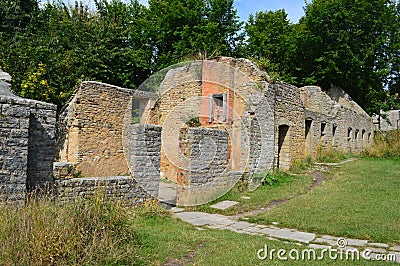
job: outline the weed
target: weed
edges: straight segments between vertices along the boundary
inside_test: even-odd
[[[194,117],[185,122],[185,124],[189,127],[197,127],[201,126],[200,119],[199,117]]]

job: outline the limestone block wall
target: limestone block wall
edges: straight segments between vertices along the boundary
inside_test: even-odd
[[[151,199],[150,195],[130,176],[115,176],[111,177],[87,178],[58,179],[55,182],[57,201],[61,202],[66,202],[73,201],[80,198],[85,198],[92,197],[96,194],[100,196],[104,196],[104,199],[112,201],[118,201],[125,205],[129,205],[133,206],[135,205]]]
[[[72,101],[59,117],[63,119],[60,124],[65,126],[64,137],[59,135],[59,139],[62,143],[59,157],[69,162],[73,162],[77,163],[76,167],[85,177],[95,177],[119,175],[127,175],[129,171],[124,156],[122,144],[122,135],[123,121],[128,106],[131,104],[132,94],[130,90],[104,84],[93,82],[83,82]]]
[[[19,205],[23,205],[25,201],[25,197],[27,192],[27,177],[28,155],[29,126],[30,104],[29,102],[16,100],[6,97],[0,97],[0,149],[0,200]]]
[[[347,151],[355,152],[359,152],[366,148],[372,143],[374,130],[372,119],[367,115],[363,115],[362,113],[358,113],[348,109],[345,106],[339,109],[337,117],[338,125],[337,148]]]
[[[304,143],[305,138],[304,127],[304,107],[300,95],[300,91],[297,87],[284,83],[277,82],[271,86],[274,94],[275,134],[275,167],[281,169],[286,170],[290,169],[293,160],[304,157]]]
[[[27,181],[28,191],[39,190],[46,189],[53,186],[53,167],[55,148],[56,110],[57,112],[56,105],[38,102],[31,102],[30,109],[29,130],[28,153],[28,177]]]
[[[340,149],[345,151],[358,152],[366,148],[371,141],[373,133],[371,119],[344,91],[337,87],[334,87],[326,93],[321,90],[321,88],[312,86],[300,88],[301,96],[305,110],[305,121],[302,123],[310,123],[309,137],[306,136],[305,143],[305,155],[309,155],[316,156],[317,152],[319,148],[329,148]]]
[[[215,195],[225,188],[230,184],[229,173],[230,172],[229,165],[229,136],[227,130],[221,130],[205,128],[188,128],[181,136],[181,144],[183,155],[188,159],[188,168],[182,171],[182,177],[184,181],[181,183],[177,193],[177,200],[178,204],[193,205],[198,202],[207,202],[207,199],[215,199]]]
[[[53,184],[53,175],[54,145],[56,117],[56,106],[54,105],[21,98],[13,95],[1,95],[0,98],[0,192],[0,200],[14,203],[18,205],[24,204],[27,193],[38,189],[44,191],[48,190]]]
[[[378,116],[378,115],[373,116],[373,122],[375,126],[375,130],[387,131],[392,130],[396,130],[400,129],[400,110],[389,110],[391,111],[383,112],[382,116]],[[388,118],[389,122],[386,120]],[[386,116],[386,119],[383,117]]]
[[[161,141],[161,137],[162,127],[151,125],[143,125],[140,124],[136,125],[132,125],[131,136],[127,155],[130,169],[133,177],[143,189],[153,197],[157,197],[158,195],[160,176]]]

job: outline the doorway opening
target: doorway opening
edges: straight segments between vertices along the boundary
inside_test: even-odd
[[[289,130],[289,126],[285,125],[280,125],[278,128],[278,151],[277,164],[277,168],[280,169],[289,170],[290,168],[290,141]]]

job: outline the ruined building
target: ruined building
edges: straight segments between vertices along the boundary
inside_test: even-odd
[[[359,152],[366,148],[372,140],[374,127],[371,118],[341,88],[333,87],[325,93],[318,87],[311,86],[299,88],[279,81],[272,82],[266,73],[261,71],[249,60],[220,57],[215,59],[182,63],[164,70],[151,77],[136,91],[97,82],[83,82],[60,113],[56,124],[56,109],[54,105],[23,99],[12,94],[7,83],[0,81],[0,129],[1,137],[0,158],[1,176],[0,191],[3,200],[23,202],[27,193],[38,188],[51,191],[62,201],[94,193],[99,187],[103,188],[106,197],[126,201],[132,204],[160,196],[162,184],[174,184],[175,199],[172,203],[187,205],[201,204],[220,196],[229,190],[242,176],[255,177],[262,171],[276,169],[289,170],[295,161],[308,157],[315,157],[319,149],[337,149],[345,151]],[[252,185],[257,186],[259,180],[252,178]],[[53,176],[53,157],[55,159]]]
[[[318,87],[311,86],[299,88],[282,82],[270,82],[268,76],[247,59],[222,58],[184,63],[168,68],[149,79],[136,91],[96,82],[84,82],[60,115],[57,161],[73,162],[77,171],[81,172],[87,179],[91,177],[102,178],[113,176],[133,176],[131,187],[135,188],[136,194],[157,197],[159,192],[159,180],[176,183],[177,202],[187,206],[202,203],[224,194],[241,176],[273,169],[289,170],[295,160],[316,155],[318,149],[339,149],[345,151],[359,152],[366,148],[372,140],[374,128],[371,117],[340,88],[333,87],[325,93]],[[75,180],[67,179],[64,184],[70,196],[75,194]]]

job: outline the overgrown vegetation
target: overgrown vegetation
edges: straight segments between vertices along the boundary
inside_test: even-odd
[[[364,155],[369,157],[386,158],[400,158],[400,130],[392,130],[394,131],[382,132],[378,132],[375,134],[373,144],[369,148],[364,151]]]
[[[136,256],[135,249],[140,243],[138,236],[129,227],[130,213],[117,204],[110,204],[102,202],[101,197],[88,201],[78,201],[61,207],[47,199],[37,201],[33,200],[23,208],[17,209],[5,206],[0,206],[0,260],[3,265],[76,265],[113,264],[124,263],[127,258]]]
[[[291,171],[291,172],[296,173],[300,173],[304,171],[305,170],[309,169],[313,165],[313,161],[311,156],[307,156],[306,158],[301,159],[297,159],[293,160]]]
[[[336,163],[344,160],[354,156],[352,153],[343,151],[343,150],[336,149],[320,146],[317,149],[316,162],[325,163]]]

